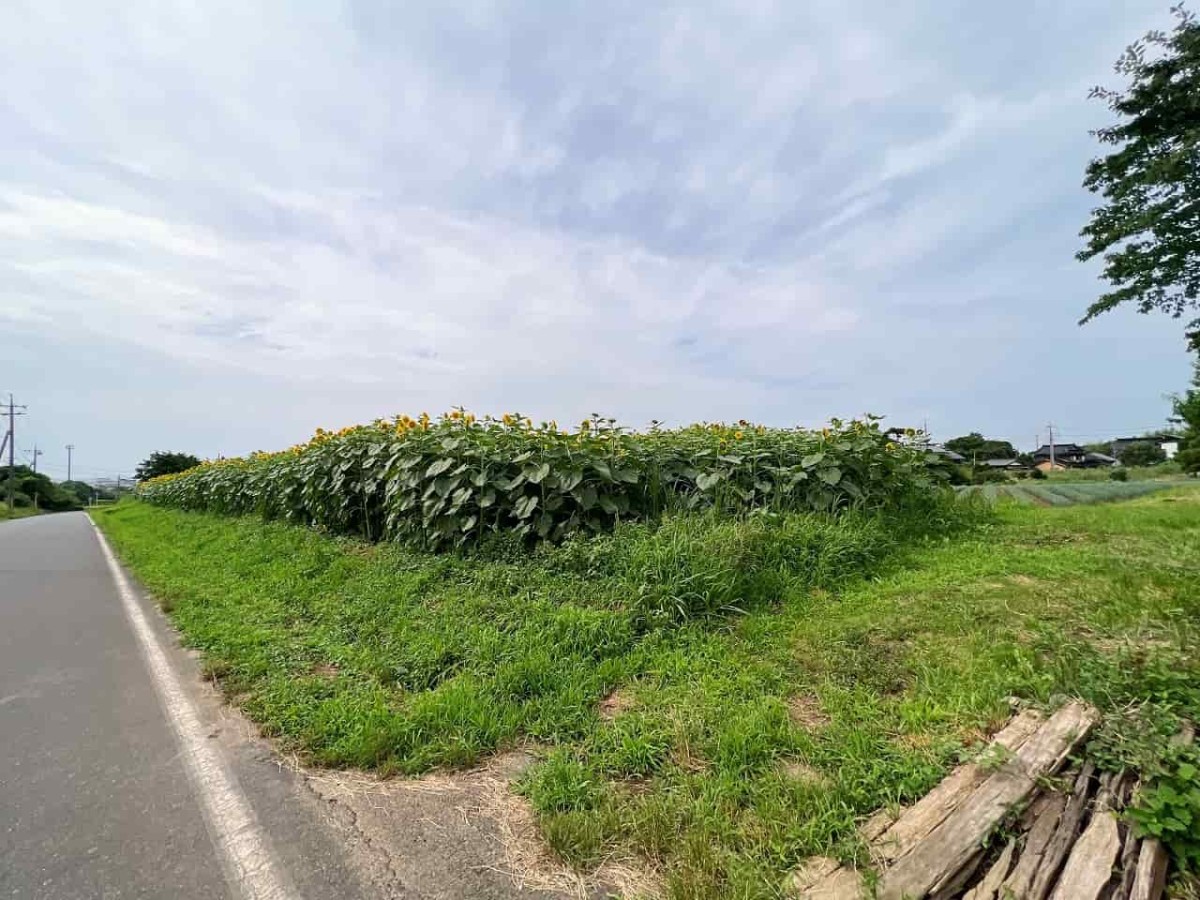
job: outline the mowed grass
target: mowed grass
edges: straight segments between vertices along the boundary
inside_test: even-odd
[[[0,521],[3,521],[28,517],[39,514],[41,511],[31,507],[14,507],[11,513],[1,497],[0,498]]]
[[[801,517],[759,523],[685,519],[528,555],[515,548],[472,560],[333,539],[297,528],[123,504],[95,515],[123,557],[164,605],[230,696],[282,743],[318,763],[414,774],[438,766],[469,766],[488,753],[518,744],[536,744],[543,758],[520,786],[536,808],[547,841],[562,857],[585,870],[612,856],[632,858],[659,872],[667,895],[679,898],[780,897],[788,872],[810,854],[867,860],[855,827],[875,809],[919,797],[1008,716],[1010,695],[1047,703],[1060,694],[1079,694],[1111,711],[1148,698],[1183,715],[1200,716],[1200,666],[1195,657],[1200,617],[1200,490],[1176,488],[1136,500],[1097,506],[941,511],[923,522]],[[677,603],[712,613],[698,620],[672,614]]]

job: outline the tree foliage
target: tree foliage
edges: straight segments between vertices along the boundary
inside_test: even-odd
[[[1013,459],[1018,455],[1011,442],[987,439],[977,432],[972,433],[949,440],[945,444],[945,448],[960,454],[970,460],[974,459],[981,462],[988,459]]]
[[[1115,148],[1106,156],[1093,160],[1087,167],[1084,187],[1104,198],[1081,233],[1087,244],[1077,255],[1082,261],[1104,256],[1103,278],[1113,287],[1088,308],[1083,323],[1124,303],[1133,303],[1140,312],[1162,311],[1177,318],[1189,310],[1200,310],[1200,26],[1191,14],[1179,6],[1172,8],[1178,22],[1171,32],[1153,31],[1128,48],[1116,64],[1116,71],[1130,81],[1124,92],[1095,87],[1090,95],[1104,100],[1120,121],[1094,134],[1104,144]],[[1189,324],[1192,331],[1200,327],[1200,316]]]
[[[137,467],[134,478],[139,482],[163,475],[176,474],[198,466],[201,461],[194,455],[182,452],[159,451],[154,453]]]
[[[1174,415],[1174,422],[1182,427],[1180,446],[1176,459],[1186,472],[1200,472],[1200,357],[1194,365],[1192,385],[1184,394],[1176,396],[1173,403]]]
[[[21,465],[10,469],[6,467],[0,470],[0,502],[7,498],[9,480],[13,479],[14,505],[20,507],[29,507],[36,506],[41,509],[52,511],[60,511],[78,508],[81,504],[72,492],[55,483],[44,474],[35,472],[30,467]]]
[[[1166,460],[1166,453],[1155,441],[1137,441],[1126,446],[1119,452],[1118,457],[1125,466],[1141,466],[1154,465]]]

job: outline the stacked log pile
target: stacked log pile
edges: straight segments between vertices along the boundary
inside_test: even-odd
[[[922,799],[896,817],[880,814],[862,829],[873,853],[877,879],[827,858],[810,859],[791,877],[790,894],[809,900],[905,900],[911,898],[994,900],[1154,900],[1163,894],[1167,856],[1159,841],[1139,838],[1120,814],[1138,789],[1132,773],[1100,773],[1089,763],[1066,764],[1099,719],[1096,710],[1081,702],[1071,702],[1047,718],[1034,711],[1024,711],[1008,723],[978,760],[960,767]]]

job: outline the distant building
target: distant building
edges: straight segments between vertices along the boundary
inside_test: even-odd
[[[940,446],[929,446],[929,451],[937,454],[943,457],[949,461],[956,464],[963,464],[967,462],[966,458],[962,455],[958,453]]]
[[[1032,454],[1035,467],[1043,471],[1053,470],[1063,470],[1071,468],[1097,468],[1114,466],[1119,464],[1115,457],[1099,453],[1091,452],[1074,443],[1055,443],[1051,452],[1051,445],[1044,445]]]
[[[989,459],[982,462],[983,465],[989,468],[1004,471],[1024,471],[1028,468],[1017,459]]]

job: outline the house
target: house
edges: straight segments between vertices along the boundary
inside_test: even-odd
[[[1033,456],[1035,468],[1045,471],[1052,469],[1061,470],[1072,468],[1096,468],[1118,465],[1118,461],[1113,457],[1105,454],[1090,452],[1075,443],[1055,443],[1052,450],[1050,445],[1044,445],[1034,452]]]
[[[937,454],[941,456],[950,462],[956,464],[963,464],[967,462],[966,458],[962,455],[954,451],[946,449],[945,447],[935,445],[929,447],[929,452]]]
[[[1016,459],[989,459],[983,461],[982,465],[994,470],[1007,471],[1025,471],[1027,467]]]

